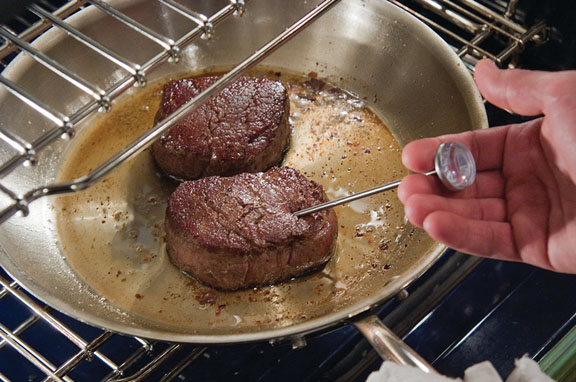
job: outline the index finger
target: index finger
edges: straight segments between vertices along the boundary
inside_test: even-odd
[[[461,133],[445,135],[438,137],[420,139],[409,143],[405,146],[402,152],[402,159],[404,166],[413,171],[418,172],[425,172],[434,169],[434,159],[437,148],[441,143],[449,141],[455,141],[465,144],[470,150],[476,162],[476,166],[478,171],[492,170],[501,168],[508,126],[501,126],[488,129],[469,131]]]

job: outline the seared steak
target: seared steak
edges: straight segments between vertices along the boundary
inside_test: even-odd
[[[229,176],[242,172],[252,172],[263,171],[279,163],[290,138],[289,111],[289,98],[286,90],[281,82],[263,78],[241,77],[183,119],[152,145],[153,155],[160,168],[167,174],[180,179],[186,180],[215,175]],[[161,121],[177,109],[214,83],[219,78],[215,76],[207,76],[171,81],[164,86],[161,104],[156,116],[156,122]]]
[[[166,217],[166,231],[167,249],[172,262],[181,269],[205,283],[216,288],[230,290],[274,283],[321,268],[331,257],[336,240],[338,227],[335,213],[331,209],[297,218],[293,212],[324,202],[326,198],[321,186],[294,169],[286,167],[275,167],[263,173],[244,173],[231,177],[209,177],[180,184],[169,199]]]

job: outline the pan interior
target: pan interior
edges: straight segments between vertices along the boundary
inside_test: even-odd
[[[134,335],[167,340],[191,342],[225,342],[253,340],[304,333],[345,319],[388,297],[419,275],[443,250],[423,233],[404,224],[403,212],[393,191],[339,209],[339,251],[324,272],[275,286],[248,291],[213,296],[207,288],[195,284],[168,264],[162,248],[162,220],[165,197],[173,187],[156,174],[148,151],[118,168],[111,177],[84,192],[58,199],[42,199],[32,204],[30,217],[14,217],[0,227],[2,266],[32,293],[62,311],[91,324]],[[348,110],[314,111],[315,119],[293,117],[295,127],[291,149],[285,161],[323,184],[331,198],[389,181],[406,174],[399,161],[400,146],[416,138],[485,127],[486,121],[481,101],[470,78],[450,49],[430,30],[385,1],[342,1],[320,20],[266,60],[265,67],[300,76],[313,72],[339,87],[358,95],[347,103]],[[281,0],[253,1],[249,12],[241,19],[226,20],[213,40],[198,42],[185,51],[181,63],[161,67],[145,89],[135,89],[115,103],[113,113],[85,122],[74,141],[61,142],[44,150],[38,168],[22,168],[2,181],[6,186],[19,190],[83,174],[150,126],[158,101],[158,81],[188,73],[213,71],[234,65],[303,14],[314,2],[298,7]],[[3,72],[66,111],[81,101],[74,92],[64,92],[53,98],[55,82],[44,80],[44,70],[24,56]],[[102,28],[103,20],[89,9],[74,16],[72,21],[88,34],[107,42],[126,54],[142,55],[153,48],[126,43],[113,37],[122,33],[113,22]],[[36,43],[46,45],[54,56],[67,61],[80,73],[105,83],[111,79],[95,73],[90,56],[75,55],[75,45],[63,34],[48,33]],[[148,25],[169,33],[188,27],[185,20],[156,10],[156,2],[132,1],[115,4]],[[5,125],[21,126],[23,136],[34,129],[44,130],[47,124],[2,93],[0,115]],[[369,106],[372,111],[355,115],[359,101]],[[77,261],[69,253],[84,250],[87,257]],[[1,152],[3,160],[11,153]],[[317,125],[310,120],[325,121]]]
[[[163,222],[167,198],[176,185],[158,173],[148,150],[87,191],[57,198],[54,203],[55,217],[63,250],[69,264],[94,291],[121,309],[156,323],[173,327],[184,333],[203,334],[224,334],[261,331],[291,326],[335,312],[385,289],[389,283],[408,271],[421,253],[420,249],[434,245],[430,239],[405,222],[401,205],[394,191],[336,208],[339,224],[339,238],[334,256],[322,272],[275,285],[234,292],[225,292],[213,290],[182,274],[171,264],[165,251]],[[281,75],[282,71],[276,68],[271,73],[285,82],[290,91],[293,132],[291,144],[283,164],[296,168],[323,185],[330,199],[348,195],[403,176],[408,172],[401,165],[399,145],[385,125],[358,98],[326,86],[321,91],[317,82]],[[83,175],[152,126],[159,103],[159,85],[153,85],[137,96],[129,98],[114,111],[94,122],[65,155],[68,159],[62,169],[61,180],[70,180]]]

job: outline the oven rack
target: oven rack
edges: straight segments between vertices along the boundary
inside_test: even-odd
[[[88,328],[51,309],[25,292],[19,285],[0,269],[0,354],[7,351],[19,359],[24,359],[45,381],[74,381],[77,370],[98,366],[103,373],[100,379],[108,381],[173,381],[188,366],[206,351],[206,347],[158,342],[134,337],[128,337],[95,328]],[[168,39],[129,18],[119,15],[102,0],[70,0],[55,9],[48,0],[43,0],[29,7],[29,12],[37,18],[21,31],[5,26],[0,27],[0,71],[22,50],[41,61],[44,57],[29,43],[51,27],[67,28],[65,18],[83,8],[94,7],[104,12],[112,12],[134,30],[139,30],[143,38],[155,41],[159,47],[159,54],[140,64],[128,63],[116,54],[90,41],[85,41],[126,71],[127,75],[108,89],[96,89],[49,60],[45,63],[85,88],[93,95],[93,100],[68,116],[54,112],[0,73],[0,86],[20,99],[24,107],[30,107],[54,122],[54,128],[43,136],[27,141],[6,127],[0,128],[0,143],[16,154],[0,165],[0,180],[22,165],[34,165],[38,151],[64,136],[72,137],[75,126],[89,115],[108,108],[112,100],[132,86],[144,83],[147,75],[165,61],[177,60],[180,49],[199,38],[208,37],[217,30],[216,25],[234,14],[241,15],[247,6],[243,0],[232,0],[218,12],[209,16],[198,13],[173,0],[157,0],[172,11],[187,14],[196,26],[189,33],[177,40]],[[502,66],[514,66],[527,45],[546,43],[547,25],[542,22],[527,26],[521,23],[515,0],[487,5],[475,0],[388,0],[421,20],[447,40],[471,71],[479,58],[489,57]],[[17,212],[26,213],[29,200],[0,184],[0,189],[10,200],[8,206],[0,206],[0,223]],[[64,343],[73,349],[65,359],[52,359],[50,347],[29,339],[40,330],[48,331],[54,343]],[[24,311],[26,318],[13,322],[1,313],[7,309]],[[8,371],[0,370],[0,382],[11,381]],[[169,371],[160,375],[154,374],[168,365]],[[283,40],[279,40],[273,48],[280,46]],[[39,185],[39,190],[45,189],[47,185]]]
[[[522,25],[522,12],[518,8],[519,0],[497,1],[484,4],[481,0],[388,0],[410,13],[433,29],[446,40],[471,71],[478,60],[482,58],[489,58],[502,67],[515,67],[519,56],[529,44],[541,45],[548,40],[548,28],[545,21],[541,21],[529,26]]]

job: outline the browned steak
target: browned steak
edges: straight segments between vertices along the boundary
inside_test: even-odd
[[[160,168],[169,175],[184,180],[214,175],[228,176],[243,172],[252,172],[263,171],[279,163],[290,138],[289,111],[289,98],[286,90],[281,82],[264,78],[242,77],[234,82],[217,95],[185,117],[152,145],[153,155]],[[160,121],[214,83],[218,79],[216,75],[171,81],[164,86],[160,108],[156,116],[156,121]]]
[[[297,211],[325,201],[325,195],[321,186],[294,169],[286,167],[275,167],[263,173],[244,173],[231,177],[209,177],[180,184],[169,199],[166,217],[166,235],[168,252],[172,262],[181,269],[205,283],[219,289],[230,290],[274,283],[321,268],[331,257],[336,240],[338,227],[335,213],[331,209],[300,217],[292,214]]]

